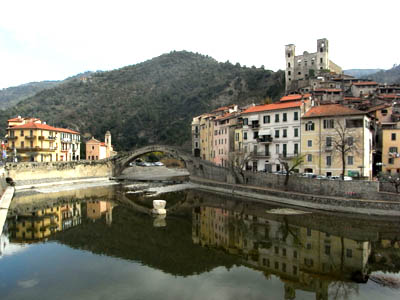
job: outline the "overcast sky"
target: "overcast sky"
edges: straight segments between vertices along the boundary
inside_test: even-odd
[[[316,39],[326,37],[329,41],[330,59],[345,69],[356,68],[389,68],[400,62],[400,41],[398,34],[400,15],[400,0],[372,1],[368,0],[302,1],[296,0],[228,1],[222,0],[182,1],[174,0],[154,1],[150,0],[128,1],[110,0],[106,1],[72,0],[43,1],[39,0],[2,0],[0,6],[0,89],[32,81],[59,80],[85,71],[110,70],[141,62],[174,50],[186,50],[208,55],[221,62],[228,61],[248,66],[264,66],[270,70],[284,69],[284,44],[295,43],[297,53],[316,51]]]

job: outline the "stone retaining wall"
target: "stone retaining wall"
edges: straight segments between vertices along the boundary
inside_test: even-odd
[[[7,177],[11,177],[18,185],[22,183],[31,183],[55,181],[70,179],[83,178],[110,177],[112,173],[112,162],[99,160],[101,161],[81,161],[59,162],[29,162],[9,163],[5,166]]]
[[[376,181],[367,181],[355,180],[351,181],[331,180],[320,180],[301,177],[294,175],[290,176],[289,183],[286,187],[284,186],[285,176],[261,172],[251,172],[245,171],[245,183],[249,185],[264,187],[307,194],[340,197],[359,199],[375,200],[394,201],[400,201],[400,195],[394,193],[394,189],[388,185],[385,185],[384,192],[380,189],[380,183]],[[234,180],[228,168],[217,166],[208,161],[196,161],[190,171],[191,175],[203,178],[217,181],[225,183],[234,183]]]

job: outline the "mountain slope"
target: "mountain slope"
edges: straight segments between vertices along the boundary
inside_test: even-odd
[[[0,113],[0,123],[5,125],[7,118],[18,115],[38,117],[55,126],[66,127],[77,130],[87,137],[93,135],[98,138],[102,138],[107,130],[111,130],[113,143],[119,150],[152,143],[182,145],[190,141],[190,124],[193,116],[210,111],[220,106],[233,103],[244,104],[261,101],[266,97],[278,98],[284,92],[284,75],[282,71],[274,72],[262,69],[246,68],[228,63],[219,63],[210,57],[183,51],[169,53],[145,62],[108,72],[94,73],[86,80],[74,79],[50,89],[46,89],[23,101],[15,107]]]
[[[0,90],[0,109],[6,109],[11,107],[15,105],[19,102],[32,96],[41,91],[45,89],[51,88],[55,86],[73,79],[77,79],[88,76],[93,72],[86,72],[68,78],[64,80],[60,81],[50,81],[32,82],[13,87],[6,88]]]
[[[394,67],[390,69],[385,71],[381,71],[374,74],[369,75],[368,78],[381,83],[394,84],[400,84],[400,65],[394,66]]]
[[[380,71],[385,71],[382,69],[349,69],[343,71],[345,75],[349,75],[354,77],[357,78],[364,78],[369,75],[376,73]]]

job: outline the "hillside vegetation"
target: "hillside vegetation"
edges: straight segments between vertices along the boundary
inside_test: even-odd
[[[52,125],[77,130],[87,138],[93,136],[103,139],[105,131],[110,130],[112,134],[112,141],[117,150],[128,150],[138,146],[155,143],[190,146],[190,126],[193,116],[210,111],[220,106],[235,103],[241,105],[254,102],[260,104],[267,96],[277,100],[284,92],[284,71],[275,72],[257,68],[248,68],[228,63],[220,63],[207,56],[183,51],[169,53],[139,64],[125,67],[114,71],[94,73],[85,80],[77,78],[44,90],[21,102],[16,106],[0,113],[3,135],[7,118],[19,115],[38,117]]]
[[[381,71],[374,74],[369,75],[368,78],[378,82],[380,83],[395,84],[400,84],[400,65],[394,66],[394,67],[390,69],[385,71]]]
[[[88,76],[93,73],[89,71],[69,77],[64,80],[46,81],[36,82],[32,82],[13,87],[5,88],[0,90],[0,109],[6,109],[11,107],[15,105],[19,102],[28,98],[45,89],[51,88],[63,83],[65,83],[71,80],[77,79]]]
[[[345,70],[342,72],[346,75],[349,75],[358,78],[364,78],[369,75],[376,73],[380,71],[385,71],[382,69],[347,69],[349,70]]]

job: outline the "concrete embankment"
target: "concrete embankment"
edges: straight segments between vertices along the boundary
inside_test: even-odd
[[[7,187],[6,187],[0,199],[0,234],[2,233],[4,225],[6,220],[9,207],[14,194],[14,187],[10,186],[9,186]]]
[[[267,202],[273,202],[281,204],[320,210],[357,214],[389,216],[400,216],[400,201],[354,199],[350,199],[339,197],[322,196],[316,195],[292,192],[288,192],[269,188],[247,185],[231,184],[205,179],[198,177],[190,176],[190,182],[197,184],[199,189],[251,198]]]

